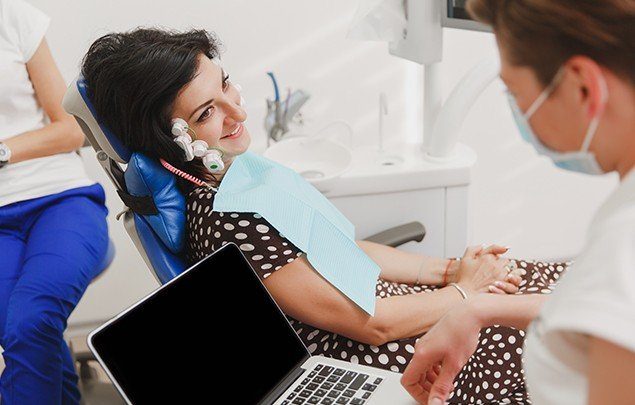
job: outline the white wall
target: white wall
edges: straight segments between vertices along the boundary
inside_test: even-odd
[[[242,84],[250,118],[248,122],[256,147],[262,147],[265,139],[262,124],[265,111],[265,99],[273,94],[265,71],[275,71],[282,87],[303,88],[313,95],[305,110],[308,131],[334,119],[345,119],[354,126],[356,144],[375,142],[377,135],[377,100],[379,91],[386,91],[389,101],[389,114],[386,124],[388,136],[414,140],[420,137],[420,100],[413,96],[421,87],[419,65],[389,56],[385,44],[360,42],[344,39],[348,24],[356,6],[356,0],[182,0],[177,2],[164,0],[59,1],[29,0],[53,18],[47,38],[67,83],[77,74],[79,61],[93,40],[107,32],[151,25],[175,28],[199,27],[215,31],[225,44],[224,65],[234,80]],[[548,258],[574,255],[582,246],[584,231],[593,212],[615,184],[615,178],[591,178],[557,171],[546,161],[536,157],[530,147],[522,143],[514,127],[501,87],[498,82],[484,93],[465,121],[462,140],[476,150],[480,158],[475,168],[472,195],[472,234],[474,243],[497,242],[511,246],[514,256]],[[111,316],[155,287],[154,281],[114,215],[121,210],[122,205],[92,155],[88,148],[84,153],[89,173],[107,188],[110,212],[110,232],[119,253],[109,271],[91,287],[72,317],[71,324],[75,326]],[[496,51],[492,35],[446,29],[442,80],[446,95],[464,72],[484,55]]]

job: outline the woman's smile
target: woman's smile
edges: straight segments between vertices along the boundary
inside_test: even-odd
[[[234,129],[229,133],[221,137],[220,139],[234,139],[238,138],[242,135],[243,131],[243,124],[239,123],[238,123]]]

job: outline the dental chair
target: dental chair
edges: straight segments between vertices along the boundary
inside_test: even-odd
[[[131,153],[109,129],[100,123],[94,108],[89,98],[85,80],[80,76],[70,84],[63,100],[63,106],[67,112],[74,116],[96,153],[97,160],[105,171],[125,205],[126,209],[118,215],[117,219],[123,218],[124,227],[148,267],[159,283],[164,284],[186,269],[182,254],[185,236],[185,199],[178,189],[175,176],[162,167],[160,163],[139,153]],[[426,231],[423,225],[417,222],[411,222],[371,236],[365,240],[396,247],[411,241],[421,242],[425,236]],[[90,353],[77,353],[76,357],[85,363],[91,359]],[[87,405],[98,404],[86,396],[83,402]],[[91,372],[80,372],[80,377],[88,376]]]

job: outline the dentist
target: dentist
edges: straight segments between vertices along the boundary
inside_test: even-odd
[[[0,0],[0,345],[6,366],[0,380],[1,405],[34,405],[79,404],[80,396],[77,386],[77,378],[69,350],[63,338],[67,320],[90,282],[94,278],[107,251],[108,240],[104,189],[87,177],[80,158],[75,151],[82,146],[84,139],[82,132],[71,116],[64,112],[61,103],[66,86],[56,66],[44,37],[49,21],[48,17],[22,0]]]
[[[635,227],[635,54],[635,0],[468,0],[468,9],[476,19],[492,26],[500,49],[502,79],[508,87],[512,109],[522,135],[540,153],[550,157],[559,168],[596,175],[611,172],[619,173],[621,184],[598,211],[588,231],[586,246],[552,295],[526,295],[522,296],[488,295],[474,296],[450,312],[419,340],[412,361],[401,378],[404,386],[419,403],[437,404],[462,402],[453,391],[455,377],[475,351],[481,329],[496,324],[528,330],[524,351],[524,368],[529,394],[534,404],[628,404],[635,398]]]

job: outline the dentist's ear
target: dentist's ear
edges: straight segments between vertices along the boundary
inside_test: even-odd
[[[592,118],[602,114],[608,101],[609,93],[605,75],[600,66],[593,60],[585,56],[574,56],[567,62],[577,75],[581,85],[583,102],[587,103],[587,114],[588,118]]]

